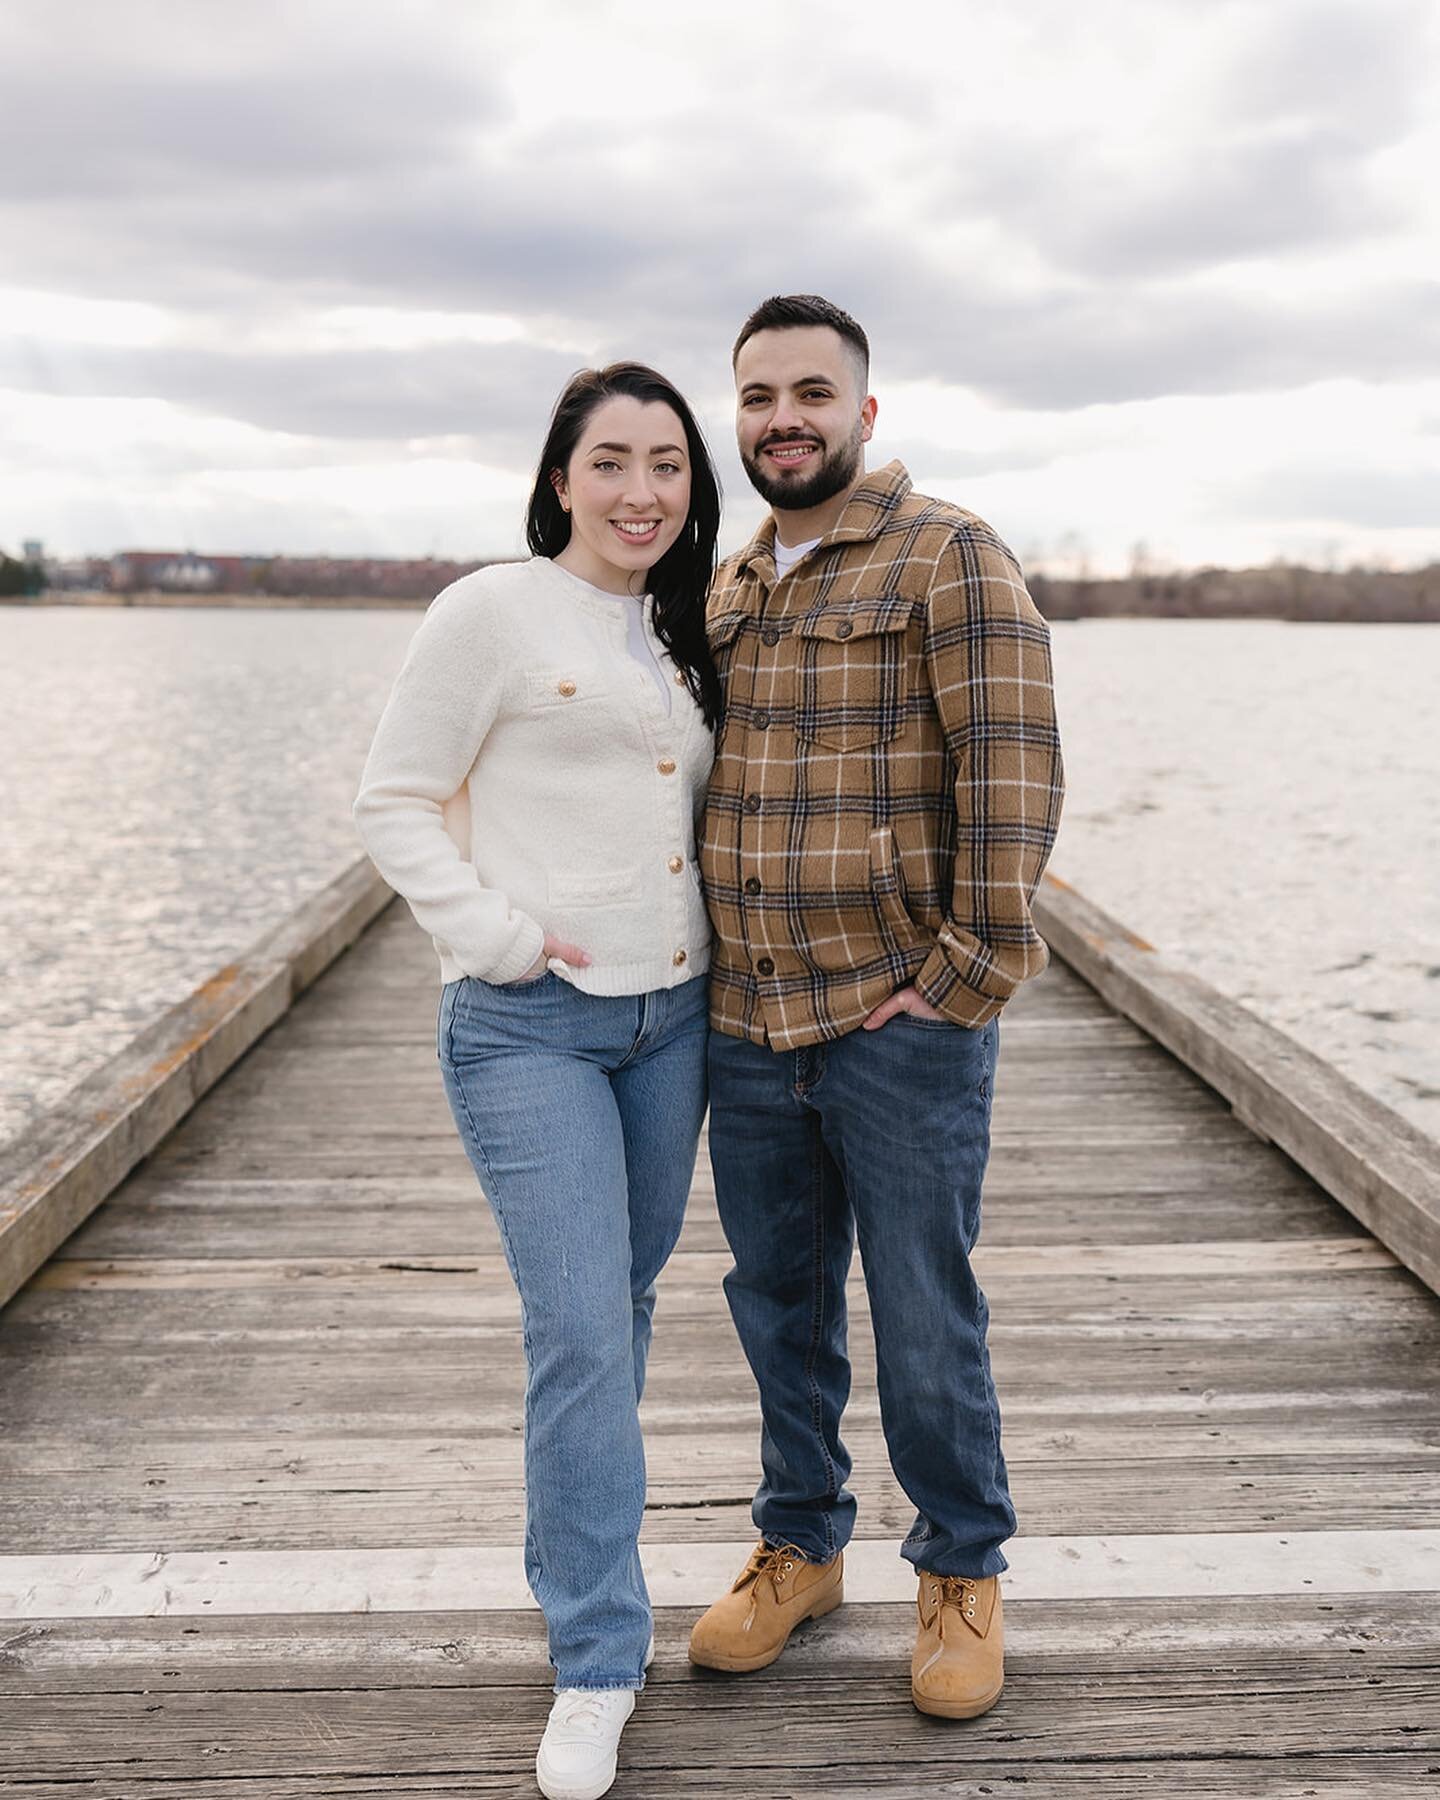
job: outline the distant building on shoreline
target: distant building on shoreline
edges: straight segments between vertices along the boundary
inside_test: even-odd
[[[128,550],[109,558],[107,589],[115,593],[155,593],[204,597],[210,595],[331,599],[366,598],[401,600],[429,599],[458,578],[501,558],[461,562],[428,558],[422,559],[204,555],[189,551]]]

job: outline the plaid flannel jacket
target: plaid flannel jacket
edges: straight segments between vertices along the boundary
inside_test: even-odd
[[[862,479],[837,525],[784,580],[776,581],[773,521],[719,568],[707,607],[707,629],[727,699],[702,830],[701,867],[716,938],[710,973],[712,1022],[718,1030],[781,1050],[832,1039],[853,1029],[892,992],[909,982],[950,1021],[979,1027],[1049,959],[1029,909],[1058,827],[1064,778],[1053,701],[1048,631],[1007,548],[977,516],[913,492],[904,466],[894,462]]]

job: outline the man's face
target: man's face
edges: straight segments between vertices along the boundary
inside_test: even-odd
[[[822,504],[853,484],[862,467],[862,447],[872,434],[875,400],[863,394],[858,360],[845,340],[829,326],[801,326],[760,330],[743,344],[736,362],[738,447],[746,473],[761,497],[778,510],[805,510]]]

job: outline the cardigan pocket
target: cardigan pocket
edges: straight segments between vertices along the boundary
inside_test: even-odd
[[[796,621],[795,730],[799,739],[839,751],[854,751],[890,741],[899,735],[904,723],[909,677],[906,633],[915,609],[908,598],[892,596],[814,611]]]
[[[638,903],[642,897],[640,874],[632,868],[613,871],[551,871],[548,878],[548,894],[551,904],[558,907],[623,906]]]

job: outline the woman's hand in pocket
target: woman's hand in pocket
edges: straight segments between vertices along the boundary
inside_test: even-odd
[[[544,936],[542,952],[536,962],[510,985],[518,985],[538,978],[544,974],[551,959],[557,959],[573,967],[588,967],[592,959],[584,950],[547,932]]]

